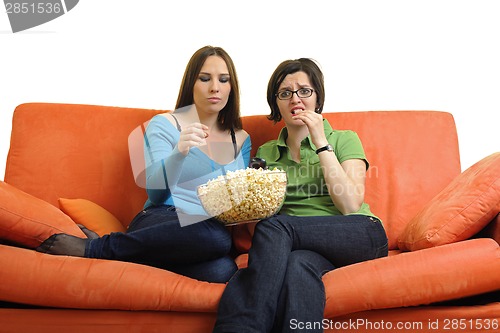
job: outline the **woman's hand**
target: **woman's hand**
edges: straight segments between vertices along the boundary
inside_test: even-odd
[[[187,155],[191,147],[196,147],[207,144],[206,139],[208,136],[208,128],[206,125],[196,122],[184,127],[182,131],[180,132],[180,136],[179,141],[177,145],[179,150],[183,155]]]
[[[293,119],[298,119],[304,122],[304,123],[308,128],[313,143],[317,148],[322,147],[328,144],[324,131],[323,116],[319,114],[312,110],[296,110],[293,116]]]
[[[336,207],[344,214],[354,213],[359,210],[364,200],[365,188],[366,166],[365,161],[358,159],[349,159],[340,164],[335,154],[331,153],[319,153],[319,158],[324,178],[331,198]],[[293,119],[299,119],[303,121],[308,128],[313,144],[318,148],[326,146],[328,143],[324,132],[323,119],[322,115],[310,110],[297,110]]]

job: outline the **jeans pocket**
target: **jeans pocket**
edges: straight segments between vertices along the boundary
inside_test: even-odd
[[[143,219],[147,217],[148,213],[148,211],[147,210],[143,210],[137,214],[129,224],[127,228],[127,232],[133,231],[137,229],[138,226]]]
[[[375,257],[377,258],[384,257],[388,255],[388,240],[387,235],[383,226],[380,220],[370,218],[374,223],[373,225],[374,229],[372,235],[372,239],[375,250]]]
[[[384,245],[376,249],[376,250],[375,254],[376,258],[386,257],[388,254],[388,243],[387,241]]]

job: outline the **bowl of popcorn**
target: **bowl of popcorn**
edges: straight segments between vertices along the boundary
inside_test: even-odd
[[[281,207],[285,198],[287,182],[287,176],[285,171],[274,169],[274,170],[247,168],[234,171],[229,171],[225,174],[211,180],[197,188],[198,195],[203,207],[208,214],[226,225],[232,225],[265,219],[277,213]]]

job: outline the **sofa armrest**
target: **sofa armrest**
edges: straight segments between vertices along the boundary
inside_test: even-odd
[[[35,305],[65,308],[97,309],[137,310],[202,312],[215,312],[225,284],[202,282],[168,271],[148,266],[118,261],[49,255],[36,252],[32,250],[0,245],[0,282],[0,299],[4,301]]]
[[[407,252],[392,256],[355,264],[334,270],[324,275],[323,280],[325,285],[326,297],[325,318],[331,318],[350,313],[367,310],[414,306],[461,298],[497,290],[500,273],[500,247],[493,239],[474,239],[412,252]]]

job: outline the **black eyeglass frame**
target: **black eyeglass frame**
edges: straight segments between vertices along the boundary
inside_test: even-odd
[[[293,96],[293,94],[295,94],[299,97],[297,98],[307,98],[311,97],[314,92],[314,89],[310,88],[301,88],[294,91],[288,90],[283,90],[276,93],[275,96],[280,100],[288,100],[292,98]],[[310,94],[306,96],[301,96],[297,93],[302,90],[309,90],[310,92]],[[280,95],[281,94],[285,92],[287,92],[291,93],[289,98],[281,98]]]

